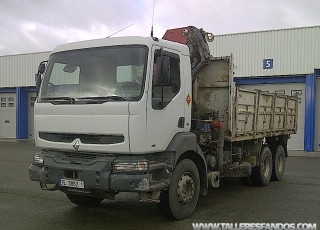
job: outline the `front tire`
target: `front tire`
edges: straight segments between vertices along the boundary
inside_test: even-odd
[[[103,199],[103,198],[92,197],[79,195],[71,194],[66,194],[69,200],[73,203],[79,206],[86,207],[94,207],[99,206],[99,205]]]
[[[272,172],[272,155],[270,150],[268,146],[263,147],[263,148],[260,153],[259,166],[257,166],[252,169],[252,173],[250,177],[251,180],[254,185],[261,186],[265,186],[269,184],[271,178]]]
[[[173,172],[172,179],[170,184],[168,190],[161,191],[160,198],[160,202],[158,205],[160,209],[163,213],[171,218],[178,220],[184,219],[190,216],[194,211],[198,201],[200,188],[200,182],[199,173],[197,168],[194,162],[188,159],[184,159],[177,165]]]
[[[273,163],[272,180],[279,181],[282,179],[284,173],[285,167],[285,162],[286,158],[285,157],[285,153],[284,149],[282,145],[279,145],[276,150],[276,151],[273,155]]]

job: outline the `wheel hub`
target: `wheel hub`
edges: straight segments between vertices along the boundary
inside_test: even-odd
[[[181,205],[185,205],[189,203],[192,199],[194,195],[195,187],[193,179],[188,173],[184,173],[180,178],[177,187],[177,196],[178,200]]]
[[[266,157],[263,162],[262,166],[263,172],[263,174],[266,178],[269,174],[270,170],[270,159],[267,157]]]
[[[277,160],[278,160],[278,171],[281,172],[284,170],[284,158],[281,154]]]

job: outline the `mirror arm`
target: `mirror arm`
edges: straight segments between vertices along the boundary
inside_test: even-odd
[[[38,96],[41,83],[42,83],[41,75],[44,73],[45,69],[45,63],[49,62],[47,61],[42,61],[39,65],[38,70],[36,76],[36,96]]]

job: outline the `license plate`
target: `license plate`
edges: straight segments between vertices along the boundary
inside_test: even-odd
[[[78,188],[82,188],[83,190],[84,186],[84,182],[82,181],[75,180],[59,179],[59,185],[62,186],[69,187]]]

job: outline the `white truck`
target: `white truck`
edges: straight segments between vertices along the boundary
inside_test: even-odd
[[[281,180],[284,172],[287,154],[287,142],[291,134],[297,133],[297,122],[298,100],[296,96],[279,95],[272,93],[238,88],[233,81],[233,67],[232,56],[217,58],[210,56],[207,40],[212,41],[214,36],[191,26],[168,30],[162,40],[155,37],[130,37],[108,38],[61,45],[54,49],[48,61],[40,64],[37,75],[37,88],[38,94],[34,109],[35,142],[42,150],[34,155],[33,163],[29,166],[29,176],[31,180],[40,182],[41,188],[50,191],[59,190],[65,193],[71,202],[80,206],[95,206],[105,199],[114,199],[119,192],[137,192],[141,201],[148,202],[156,202],[164,214],[179,220],[189,217],[194,211],[200,195],[206,195],[209,186],[219,187],[220,177],[238,177],[242,183],[266,186],[271,179]]]

